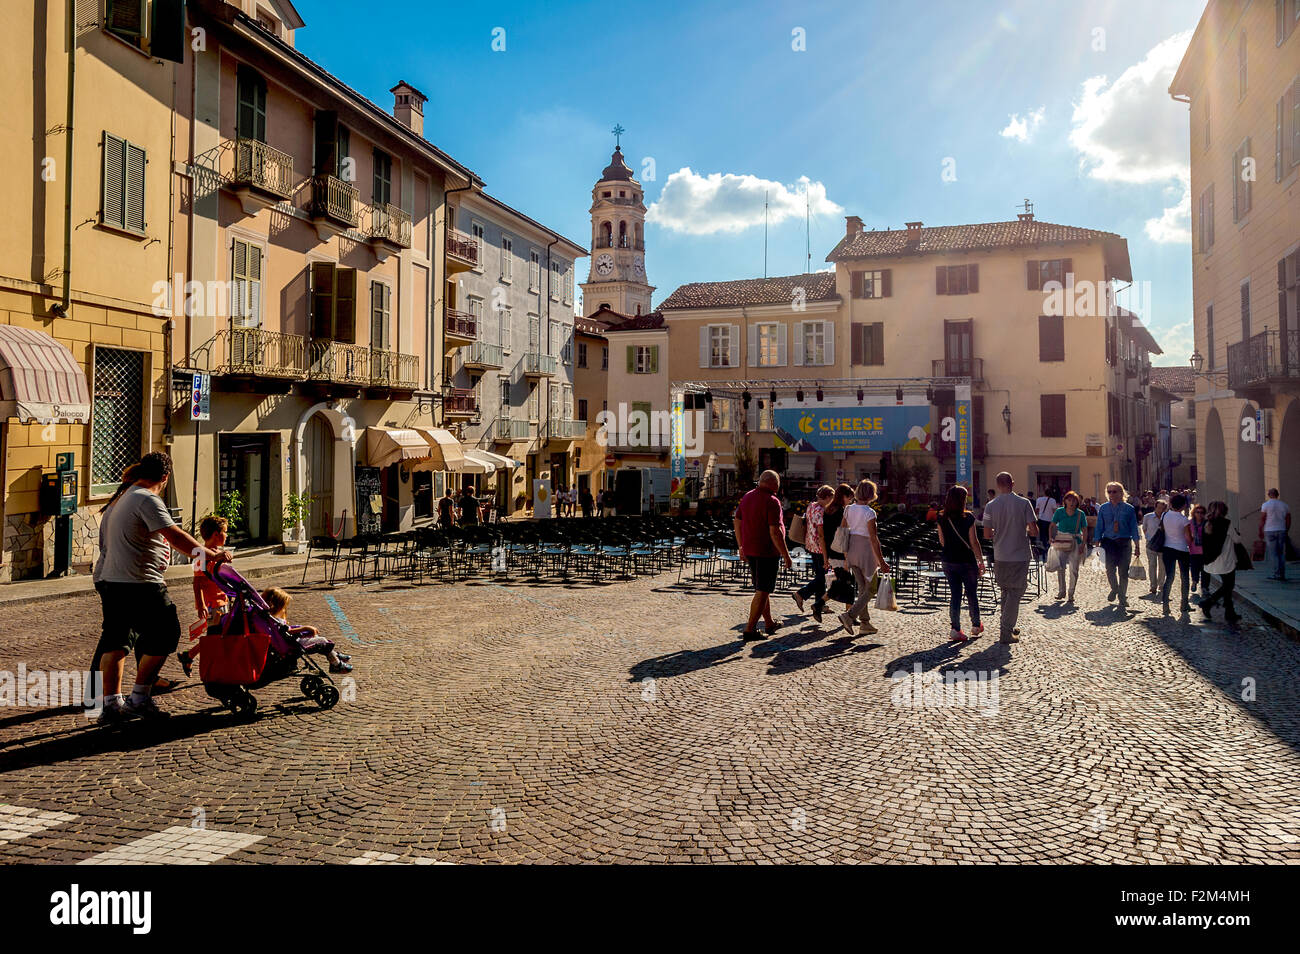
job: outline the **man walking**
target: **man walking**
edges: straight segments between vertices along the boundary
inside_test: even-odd
[[[776,495],[780,485],[779,475],[775,471],[767,470],[760,475],[757,486],[742,498],[732,519],[740,557],[747,560],[750,567],[754,591],[748,620],[742,639],[748,641],[765,638],[756,630],[759,616],[763,616],[768,637],[774,635],[778,628],[771,614],[770,595],[775,589],[780,560],[788,570],[793,566],[785,542],[786,533],[780,502]]]
[[[1035,504],[1038,530],[1039,550],[1039,562],[1045,561],[1048,536],[1049,530],[1059,505],[1053,494],[1045,488],[1041,488],[1042,491]]]
[[[1014,494],[1014,481],[1010,473],[1002,472],[995,477],[997,496],[986,505],[983,524],[984,538],[993,541],[995,579],[1001,591],[1000,642],[1008,644],[1019,642],[1019,631],[1016,627],[1021,599],[1026,591],[1029,566],[1032,556],[1030,539],[1039,534],[1036,508],[1027,499]]]
[[[1125,490],[1120,482],[1111,482],[1106,485],[1107,500],[1098,510],[1096,530],[1104,554],[1107,578],[1110,588],[1108,600],[1113,601],[1118,597],[1120,611],[1127,610],[1127,591],[1129,579],[1129,568],[1135,556],[1140,554],[1139,522],[1136,509],[1125,501]]]
[[[1286,581],[1286,559],[1287,541],[1291,518],[1288,505],[1280,500],[1279,489],[1273,488],[1268,491],[1268,498],[1261,507],[1260,534],[1265,539],[1268,558],[1273,564],[1272,580]]]
[[[1150,588],[1149,595],[1158,593],[1163,586],[1165,575],[1164,565],[1159,550],[1151,545],[1161,526],[1163,516],[1168,509],[1168,502],[1162,498],[1155,501],[1152,510],[1141,517],[1141,526],[1147,545],[1147,559]]]

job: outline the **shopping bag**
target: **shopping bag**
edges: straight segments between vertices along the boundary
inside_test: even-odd
[[[1093,572],[1105,573],[1105,561],[1101,547],[1092,547],[1090,555],[1086,562],[1086,567]]]
[[[797,514],[791,519],[787,535],[789,540],[798,545],[806,545],[806,525],[804,515]]]
[[[1145,567],[1139,562],[1135,562],[1129,567],[1128,575],[1131,580],[1144,581],[1147,579],[1147,573]]]
[[[851,604],[856,600],[856,587],[855,582],[851,575],[837,568],[834,573],[834,579],[827,591],[826,600]]]
[[[200,642],[200,680],[206,684],[231,685],[249,685],[257,682],[266,664],[270,643],[270,635],[257,630],[243,609],[242,598],[235,611],[228,615],[221,631],[205,633]]]
[[[1057,572],[1062,567],[1062,560],[1063,552],[1068,553],[1068,551],[1063,551],[1055,546],[1051,546],[1046,561],[1046,572]]]
[[[878,610],[894,611],[898,611],[898,605],[895,599],[892,583],[889,577],[883,577],[878,587],[874,604],[874,608]]]

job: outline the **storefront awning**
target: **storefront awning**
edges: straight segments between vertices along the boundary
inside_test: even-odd
[[[15,416],[23,423],[52,423],[62,421],[73,423],[88,423],[90,419],[90,395],[85,375],[68,349],[45,332],[9,325],[0,325],[0,420]]]
[[[483,452],[470,448],[464,448],[462,464],[459,472],[463,474],[494,474],[497,468],[495,464],[479,456]]]
[[[505,468],[511,470],[522,465],[522,463],[495,453],[478,448],[470,448],[465,450],[465,456],[487,465],[493,470]]]
[[[427,451],[429,456],[413,465],[412,471],[461,471],[464,467],[464,448],[460,441],[447,429],[418,427],[413,429],[425,440],[428,446]]]
[[[420,433],[413,429],[402,429],[378,427],[373,426],[366,428],[366,447],[367,459],[370,466],[380,468],[404,461],[422,460],[428,458],[431,452],[430,445]]]

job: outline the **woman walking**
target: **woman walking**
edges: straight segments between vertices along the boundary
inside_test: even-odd
[[[965,509],[968,496],[966,488],[956,485],[948,490],[943,509],[937,520],[937,529],[942,551],[942,567],[950,588],[950,641],[962,643],[983,633],[977,592],[978,580],[985,574],[985,564],[976,533],[974,516]],[[969,638],[960,628],[960,614],[963,590],[967,599],[972,628]]]
[[[846,555],[842,552],[835,550],[832,545],[847,509],[853,501],[854,495],[853,487],[843,482],[835,490],[831,502],[824,507],[823,520],[823,540],[826,548],[825,553],[826,565],[831,568],[835,577],[835,583],[831,585],[831,590],[837,591],[852,588],[852,576],[845,564]],[[850,607],[852,601],[844,600],[846,610]]]
[[[1165,536],[1164,546],[1161,552],[1164,569],[1164,579],[1162,593],[1163,614],[1170,615],[1170,595],[1176,566],[1180,577],[1181,591],[1180,613],[1190,613],[1189,588],[1190,545],[1192,535],[1190,521],[1183,512],[1187,505],[1186,497],[1181,494],[1175,494],[1170,501],[1169,509],[1162,514],[1161,521]]]
[[[1196,596],[1205,562],[1204,558],[1203,537],[1207,515],[1206,507],[1198,504],[1192,508],[1190,528],[1191,538],[1189,543],[1190,587],[1192,595]]]
[[[1056,599],[1065,599],[1068,605],[1073,605],[1079,571],[1086,548],[1088,533],[1088,517],[1081,505],[1079,494],[1071,490],[1065,494],[1063,505],[1056,510],[1053,516],[1049,532],[1052,547],[1058,550],[1060,562],[1057,570],[1058,588]],[[1063,543],[1069,540],[1068,549]],[[1068,574],[1068,594],[1067,589],[1067,570]]]
[[[835,490],[827,484],[818,489],[814,501],[810,503],[804,515],[805,525],[804,547],[811,557],[813,566],[813,578],[793,594],[793,598],[801,613],[804,609],[804,601],[813,596],[812,616],[816,622],[821,622],[825,602],[826,584],[826,540],[823,532],[825,508],[835,496]]]
[[[1210,574],[1219,575],[1223,585],[1212,595],[1203,595],[1199,605],[1207,620],[1212,619],[1211,609],[1216,602],[1223,601],[1226,622],[1234,623],[1240,620],[1240,615],[1236,613],[1233,601],[1236,559],[1234,542],[1230,537],[1231,522],[1227,517],[1226,503],[1217,500],[1210,503],[1202,539],[1204,566],[1201,582],[1202,594],[1208,594]]]
[[[868,605],[872,596],[870,582],[876,572],[888,573],[890,569],[881,552],[876,526],[876,513],[870,504],[876,500],[877,490],[874,482],[864,479],[859,483],[853,504],[845,509],[844,523],[849,529],[849,548],[846,554],[846,563],[852,573],[858,589],[857,598],[847,612],[838,618],[850,636],[854,636],[855,626],[860,626],[860,634],[872,634],[878,631],[870,622]]]

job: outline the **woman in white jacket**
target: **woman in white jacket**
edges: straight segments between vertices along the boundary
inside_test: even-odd
[[[860,634],[872,634],[878,631],[871,623],[868,609],[871,597],[870,582],[876,572],[888,573],[890,569],[882,554],[877,532],[876,513],[870,505],[877,498],[877,488],[874,482],[864,479],[859,483],[853,504],[845,510],[844,523],[850,534],[846,562],[856,581],[858,592],[856,600],[847,613],[838,618],[851,637],[858,625]]]

